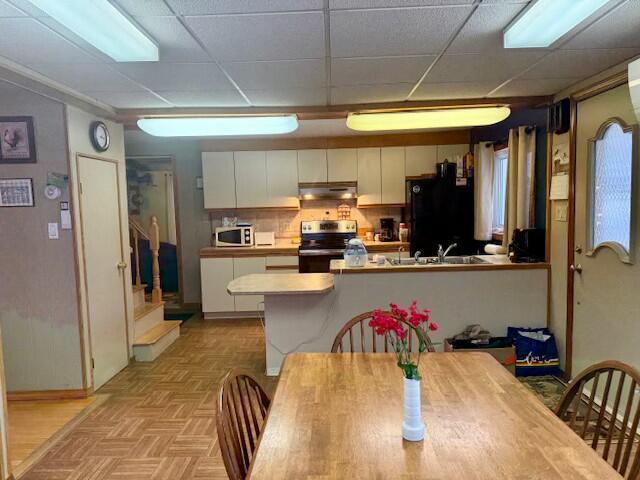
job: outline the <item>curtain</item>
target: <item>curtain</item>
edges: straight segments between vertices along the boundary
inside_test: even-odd
[[[173,175],[172,173],[165,173],[166,198],[167,214],[167,221],[168,243],[173,245],[177,245],[175,206]]]
[[[491,142],[480,142],[475,146],[474,161],[474,167],[475,182],[474,184],[475,206],[474,239],[481,241],[490,241],[492,237],[493,211],[493,193],[494,171],[494,150]]]
[[[534,199],[535,191],[534,187],[535,147],[535,127],[519,127],[510,130],[508,144],[508,162],[506,203],[503,242],[504,247],[508,246],[514,229],[531,228],[534,224],[535,203]]]

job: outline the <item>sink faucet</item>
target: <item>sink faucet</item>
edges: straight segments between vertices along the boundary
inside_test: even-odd
[[[401,261],[401,256],[402,252],[404,252],[405,248],[401,246],[401,247],[398,248],[398,262],[400,265]]]
[[[439,263],[444,263],[447,255],[450,251],[452,249],[456,247],[457,247],[457,243],[450,244],[445,251],[442,246],[443,245],[439,245],[437,254]]]
[[[422,253],[420,250],[417,250],[414,255],[414,259],[417,264],[419,261],[419,259]]]

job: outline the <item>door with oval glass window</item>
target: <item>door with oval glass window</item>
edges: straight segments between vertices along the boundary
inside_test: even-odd
[[[636,251],[640,241],[638,229],[640,208],[635,208],[640,200],[635,192],[640,171],[637,167],[638,162],[637,125],[627,86],[623,85],[577,104],[574,258],[569,274],[573,276],[573,337],[572,372],[574,376],[584,368],[596,362],[608,359],[621,360],[640,368],[640,349],[636,346],[640,334],[640,253]]]

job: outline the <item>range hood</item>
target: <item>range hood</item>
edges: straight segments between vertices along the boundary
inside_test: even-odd
[[[357,186],[356,182],[332,182],[328,183],[299,183],[299,199],[308,201],[313,200],[340,199],[352,199],[357,198]]]

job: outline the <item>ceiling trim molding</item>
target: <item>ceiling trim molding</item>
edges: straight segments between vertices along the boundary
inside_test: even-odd
[[[578,102],[588,99],[612,89],[628,83],[628,71],[625,70],[614,75],[607,77],[571,94],[571,98]]]

